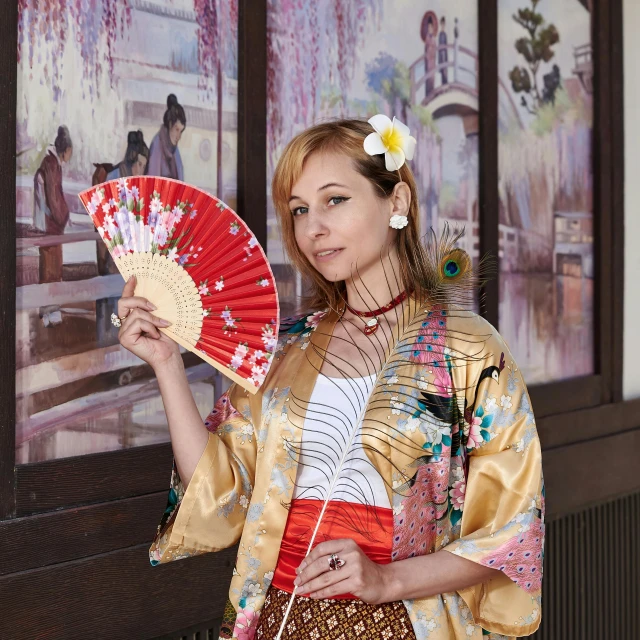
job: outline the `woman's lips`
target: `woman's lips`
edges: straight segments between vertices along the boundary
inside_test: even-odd
[[[325,262],[329,261],[335,257],[343,251],[343,249],[334,249],[332,250],[326,250],[331,252],[327,254],[326,252],[320,252],[322,255],[315,254],[315,260],[319,262]]]

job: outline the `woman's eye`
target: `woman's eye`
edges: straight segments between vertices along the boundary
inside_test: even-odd
[[[349,200],[350,199],[346,197],[337,196],[330,198],[329,203],[336,204]],[[338,201],[336,202],[333,201]]]
[[[308,208],[306,207],[298,207],[293,210],[292,211],[292,215],[295,216],[299,215],[303,213],[307,213],[308,212]]]

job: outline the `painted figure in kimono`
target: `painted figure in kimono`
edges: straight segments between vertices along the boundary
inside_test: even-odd
[[[446,30],[446,21],[445,16],[442,16],[440,20],[440,31],[438,37],[438,61],[439,65],[445,65],[448,61],[448,40]],[[448,80],[448,68],[445,66],[440,69],[441,79],[442,85],[447,84]]]
[[[57,236],[62,235],[69,220],[69,207],[65,198],[63,186],[63,165],[70,162],[73,152],[73,145],[68,128],[62,124],[59,128],[53,145],[49,146],[41,163],[34,176],[34,234],[38,233]],[[40,248],[40,282],[53,282],[62,280],[63,257],[62,253],[62,244]]]
[[[120,162],[115,164],[107,163],[94,163],[95,168],[92,177],[92,185],[97,185],[109,180],[117,179],[132,176],[137,176],[145,174],[149,156],[149,149],[144,140],[143,132],[139,130],[129,131],[127,138],[127,147],[124,159]],[[97,242],[97,265],[99,275],[107,275],[119,272],[112,259],[106,244],[102,242]]]
[[[167,106],[160,129],[151,142],[149,153],[149,159],[147,175],[183,180],[185,175],[178,145],[186,125],[186,117],[184,109],[178,102],[177,98],[174,94],[170,94],[167,99]]]
[[[239,545],[220,637],[240,640],[323,639],[495,640],[532,634],[540,624],[544,507],[540,446],[525,382],[505,342],[489,323],[471,311],[478,279],[467,253],[455,247],[460,233],[432,234],[426,245],[421,241],[416,183],[406,160],[413,157],[416,142],[404,124],[380,114],[367,121],[344,120],[320,124],[297,135],[284,150],[273,178],[272,193],[289,259],[307,281],[310,294],[304,314],[283,320],[268,376],[255,396],[235,384],[221,396],[203,425],[190,391],[178,347],[157,328],[164,326],[145,299],[134,296],[135,278],[126,285],[118,306],[121,344],[150,364],[156,373],[169,424],[174,455],[168,504],[149,552],[153,565]]]
[[[124,159],[118,163],[113,164],[107,163],[94,164],[95,170],[92,179],[92,185],[100,184],[106,181],[127,177],[144,175],[146,170],[149,157],[149,149],[144,140],[143,132],[139,130],[129,131],[127,138],[127,146]]]
[[[422,38],[425,44],[424,55],[425,73],[427,77],[425,81],[425,95],[427,96],[434,90],[436,74],[436,68],[437,52],[438,48],[436,39],[438,27],[436,16],[434,12],[429,11],[423,20],[422,27]]]

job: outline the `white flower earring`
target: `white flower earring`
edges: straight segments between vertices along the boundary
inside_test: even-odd
[[[408,217],[400,215],[393,215],[390,220],[389,226],[394,229],[402,229],[408,225]]]

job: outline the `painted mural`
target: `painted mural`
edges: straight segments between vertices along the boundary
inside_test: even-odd
[[[19,0],[18,44],[16,218],[17,231],[16,378],[16,458],[18,464],[168,441],[166,419],[154,375],[144,363],[119,346],[116,330],[109,320],[124,285],[76,194],[103,179],[143,174],[175,176],[217,195],[235,209],[237,164],[237,0]],[[210,411],[220,376],[190,353],[184,357],[196,402],[203,416]]]
[[[593,246],[592,156],[593,86],[590,3],[586,0],[499,0],[499,70],[501,84],[508,88],[509,101],[500,100],[501,124],[499,138],[500,188],[500,331],[508,342],[529,383],[546,382],[592,373],[594,369],[593,288],[594,269]],[[514,102],[517,106],[515,117],[508,117]]]
[[[423,233],[431,227],[440,231],[446,222],[466,228],[467,232],[461,243],[477,261],[479,254],[478,189],[478,40],[477,3],[464,0],[414,2],[410,0],[367,0],[314,2],[310,0],[268,0],[268,177],[270,182],[278,158],[289,139],[308,126],[325,119],[341,117],[369,117],[380,112],[396,116],[409,126],[418,143],[412,166],[418,185]],[[294,295],[301,292],[301,285],[288,269],[281,245],[274,210],[268,212],[268,255],[275,266],[284,313],[294,310]],[[502,86],[503,99],[508,102],[512,99]],[[295,37],[301,32],[309,35],[303,38]]]

